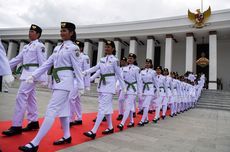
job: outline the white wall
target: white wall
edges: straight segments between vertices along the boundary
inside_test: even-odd
[[[224,90],[230,90],[230,39],[226,40],[218,40],[217,45],[217,78],[221,78],[222,79],[223,87]]]
[[[186,42],[184,41],[179,41],[178,43],[174,43],[173,46],[172,64],[172,71],[176,71],[177,72],[181,75],[185,73],[185,65],[186,49]]]

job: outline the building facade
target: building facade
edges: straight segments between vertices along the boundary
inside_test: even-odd
[[[202,72],[206,74],[209,89],[217,89],[217,80],[221,80],[224,90],[230,90],[230,67],[230,14],[230,9],[213,12],[206,25],[206,26],[200,29],[193,28],[193,23],[185,16],[181,16],[158,19],[141,21],[94,25],[82,26],[77,27],[77,39],[85,43],[84,51],[88,54],[91,59],[91,64],[95,65],[104,54],[105,40],[111,40],[115,42],[116,48],[116,56],[119,58],[126,56],[131,52],[137,54],[137,60],[140,67],[144,66],[145,58],[153,58],[154,66],[155,67],[160,65],[167,68],[171,71],[176,71],[180,74],[184,74],[187,71],[193,71],[194,73],[198,73]],[[15,57],[20,51],[24,45],[28,43],[28,28],[0,28],[0,36],[7,51],[7,55],[9,59]],[[57,28],[44,28],[41,38],[45,45],[47,58],[51,55],[54,47],[61,43],[59,33],[60,30],[58,26]],[[209,61],[209,64],[205,67],[201,67],[196,64],[196,60],[200,59],[202,52]]]

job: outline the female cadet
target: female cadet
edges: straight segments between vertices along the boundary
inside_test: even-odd
[[[176,76],[175,72],[171,72],[170,74],[172,78],[172,84],[171,82],[172,86],[172,93],[171,102],[172,100],[171,107],[171,112],[170,116],[173,117],[175,114],[176,116],[177,110],[178,96],[178,91],[179,87],[178,86],[179,82],[176,78],[175,80]]]
[[[33,83],[34,80],[53,66],[52,74],[54,78],[53,83],[53,90],[51,99],[48,105],[47,111],[42,125],[39,131],[34,139],[28,144],[24,146],[20,146],[19,150],[26,152],[35,152],[38,150],[38,146],[41,140],[45,135],[51,127],[54,121],[56,116],[59,116],[62,127],[64,134],[62,138],[58,140],[53,143],[55,145],[59,145],[67,143],[71,143],[72,138],[71,138],[69,125],[70,107],[69,101],[68,99],[70,91],[73,89],[74,75],[75,74],[78,85],[79,92],[83,94],[83,89],[84,87],[83,82],[83,78],[81,72],[79,68],[79,50],[78,46],[74,43],[76,39],[75,26],[73,23],[67,22],[61,22],[61,29],[60,34],[63,41],[61,45],[55,47],[53,53],[43,65],[32,73],[33,74],[26,79],[27,83]]]
[[[123,70],[123,78],[126,85],[127,92],[125,95],[125,109],[124,116],[121,122],[117,127],[118,128],[121,130],[123,130],[124,125],[129,115],[130,117],[130,122],[128,126],[126,127],[134,127],[133,113],[135,112],[135,105],[134,103],[138,94],[139,98],[140,97],[142,96],[141,85],[140,76],[139,72],[140,72],[139,66],[138,68],[134,63],[136,60],[136,55],[132,53],[131,52],[128,56],[128,61],[127,59],[128,64]]]
[[[174,103],[173,105],[171,100],[172,94],[172,93],[171,89],[172,91],[172,86],[171,81],[172,83],[172,79],[169,75],[169,72],[167,68],[164,68],[163,73],[163,74],[165,77],[166,93],[166,95],[162,103],[162,118],[163,120],[166,116],[166,113],[168,104],[170,104],[173,110],[174,105]]]
[[[156,82],[156,78],[157,76],[155,70],[151,69],[152,67],[152,60],[150,59],[146,59],[145,68],[146,69],[142,70],[140,74],[141,78],[142,85],[143,101],[143,115],[141,120],[138,124],[138,126],[145,126],[143,125],[149,123],[148,116],[149,107],[151,102],[155,96],[155,94],[158,94],[159,90],[158,84]]]
[[[162,67],[160,66],[156,68],[157,78],[156,76],[157,84],[159,87],[159,94],[158,94],[156,99],[154,101],[156,104],[156,109],[155,118],[153,120],[154,123],[158,123],[157,122],[160,118],[160,111],[163,101],[164,103],[164,99],[166,95],[165,89],[166,91],[166,86],[165,81],[166,83],[166,78],[161,74],[162,72]]]
[[[118,112],[119,114],[116,120],[122,120],[122,119],[124,115],[124,100],[122,92],[121,88],[122,89],[119,84],[119,81],[117,81],[117,85],[118,99]],[[123,77],[123,71],[124,67],[128,66],[127,65],[127,58],[125,57],[123,57],[120,62],[120,64],[122,75]]]
[[[98,128],[104,117],[105,116],[106,116],[108,127],[105,131],[102,132],[102,134],[109,134],[114,132],[114,129],[112,123],[112,116],[113,110],[112,103],[113,95],[115,94],[115,90],[116,80],[118,79],[123,92],[127,92],[125,90],[125,86],[124,82],[122,78],[118,59],[112,54],[115,50],[115,45],[113,41],[106,41],[105,50],[105,52],[106,56],[101,58],[99,63],[95,66],[83,72],[84,75],[95,72],[100,69],[100,81],[98,85],[99,99],[99,105],[97,117],[95,124],[92,130],[83,133],[84,135],[93,139],[96,137],[96,133]]]

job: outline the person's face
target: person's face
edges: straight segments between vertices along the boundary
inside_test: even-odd
[[[106,45],[105,48],[105,54],[110,55],[113,53],[114,49],[112,46],[108,45]]]
[[[37,32],[33,30],[29,30],[29,39],[33,41],[34,40],[38,39],[38,38],[40,35],[40,33],[37,33]]]
[[[165,72],[164,70],[163,75],[167,76],[169,74],[166,70]]]
[[[156,69],[157,76],[158,75],[162,74],[161,73],[161,70],[160,69]]]
[[[145,68],[151,68],[151,63],[149,62],[145,62]]]
[[[128,57],[128,61],[127,59],[128,64],[133,64],[135,60],[133,57]]]
[[[63,41],[68,40],[70,40],[72,35],[73,35],[73,32],[71,32],[66,28],[62,28],[60,31],[60,35]]]
[[[175,78],[174,72],[173,74],[171,71],[170,76],[173,78]]]
[[[120,63],[121,66],[126,66],[127,62],[123,60],[121,60]]]

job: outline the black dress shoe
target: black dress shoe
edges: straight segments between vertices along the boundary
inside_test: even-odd
[[[82,120],[76,120],[72,122],[70,122],[70,127],[76,125],[82,125]]]
[[[170,115],[170,117],[174,117],[174,115]]]
[[[72,139],[71,136],[70,137],[66,139],[63,137],[62,138],[58,140],[53,142],[53,145],[58,145],[67,144],[71,143]]]
[[[130,123],[126,126],[129,128],[135,127],[134,126],[134,122],[132,123]]]
[[[26,152],[37,152],[39,147],[40,146],[35,146],[31,143],[29,143],[31,146],[31,148],[24,146],[19,146],[19,148],[17,148],[21,151]]]
[[[164,120],[166,116],[162,116],[163,121]]]
[[[19,135],[17,134],[22,134],[22,127],[11,127],[7,130],[2,132],[3,135],[10,136]]]
[[[153,110],[149,110],[148,113],[151,114],[153,113]]]
[[[95,139],[96,135],[96,133],[94,133],[92,131],[86,132],[85,132],[82,134],[93,139]]]
[[[30,122],[26,127],[21,130],[24,132],[31,131],[39,129],[39,122],[37,121],[33,122]]]
[[[136,118],[136,113],[134,111],[133,116],[133,118]]]
[[[139,110],[137,114],[139,115],[143,115],[143,110],[140,110],[140,112]]]
[[[116,120],[122,120],[123,119],[123,115],[121,114],[119,114]]]
[[[145,123],[143,124],[148,124],[149,122],[149,120],[147,120],[143,122]]]
[[[101,133],[105,135],[114,133],[114,128],[110,129],[108,128]]]
[[[140,121],[138,124],[138,126],[142,127],[143,125],[144,127],[144,122]]]
[[[153,119],[153,122],[156,123],[159,121],[159,118],[155,119]]]
[[[105,116],[102,121],[105,122],[107,121]],[[96,122],[97,117],[92,121],[95,122]]]
[[[118,124],[120,125],[117,125],[117,128],[121,131],[122,131],[124,126],[122,124]]]

